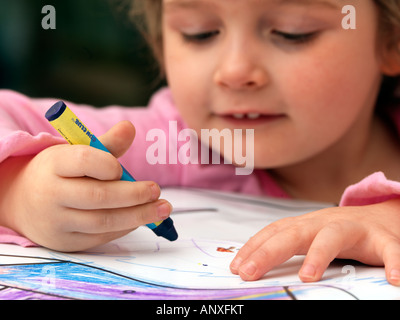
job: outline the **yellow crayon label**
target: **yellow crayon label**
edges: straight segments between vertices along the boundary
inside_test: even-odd
[[[72,145],[77,145],[75,144],[84,145],[89,145],[89,146],[97,141],[97,139],[85,126],[67,106],[62,115],[61,115],[56,119],[50,122],[53,127]]]

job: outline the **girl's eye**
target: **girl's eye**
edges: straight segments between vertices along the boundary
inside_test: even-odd
[[[213,31],[211,31],[194,34],[186,34],[182,33],[182,35],[185,41],[189,42],[200,43],[205,42],[210,40],[214,37],[218,35],[221,32],[217,30]]]
[[[289,42],[297,43],[302,44],[300,43],[305,43],[313,39],[318,33],[318,32],[301,33],[295,34],[297,33],[288,33],[276,30],[273,30],[272,33],[273,34]]]

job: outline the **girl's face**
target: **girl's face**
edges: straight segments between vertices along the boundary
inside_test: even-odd
[[[341,156],[339,150],[348,151],[368,133],[373,110],[381,80],[381,64],[377,50],[377,11],[372,1],[346,0],[163,0],[163,27],[165,64],[168,81],[177,107],[188,125],[200,133],[200,129],[255,129],[255,168],[275,168],[294,164],[311,159],[329,150],[336,150],[335,157]],[[345,30],[342,26],[342,20],[346,17],[341,8],[349,3],[356,8],[356,29]]]

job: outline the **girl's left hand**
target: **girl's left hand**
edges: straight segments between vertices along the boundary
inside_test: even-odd
[[[380,266],[384,265],[387,279],[393,285],[400,286],[400,198],[377,204],[357,207],[339,207],[329,208],[296,217],[282,219],[267,226],[248,241],[240,250],[230,265],[231,271],[235,274],[239,274],[243,280],[257,280],[273,268],[295,255],[307,255],[299,272],[300,279],[304,282],[312,282],[320,280],[331,261],[337,258],[357,260],[368,265]]]

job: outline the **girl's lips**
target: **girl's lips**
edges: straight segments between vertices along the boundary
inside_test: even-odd
[[[266,123],[275,121],[283,118],[286,116],[283,114],[263,114],[252,112],[250,113],[242,113],[228,114],[220,115],[224,120],[229,122],[240,127],[243,126],[252,126]]]

